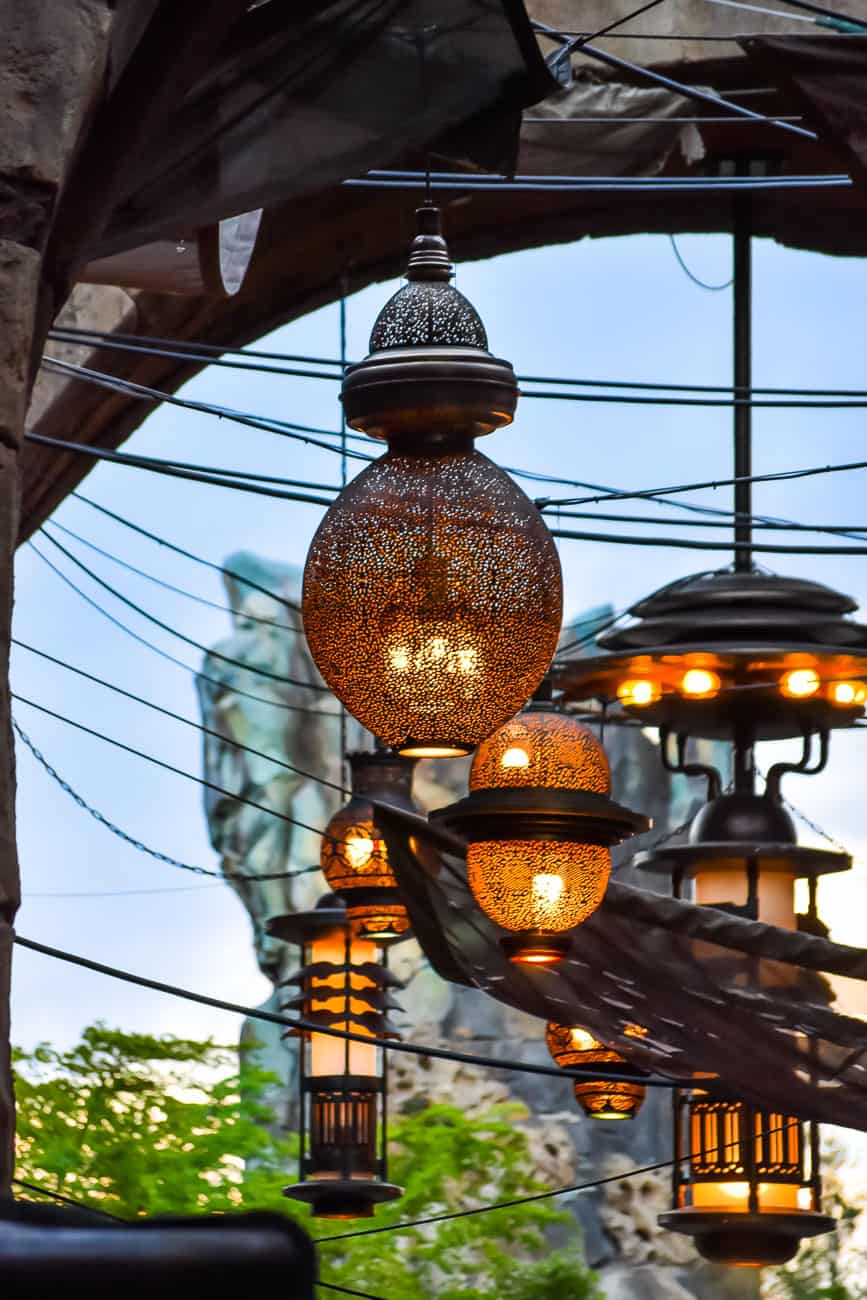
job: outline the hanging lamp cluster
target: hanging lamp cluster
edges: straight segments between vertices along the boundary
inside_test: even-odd
[[[325,514],[311,544],[304,572],[303,618],[311,653],[326,682],[354,717],[382,741],[410,757],[468,754],[528,700],[548,669],[558,639],[562,615],[562,577],[555,545],[537,508],[504,471],[474,449],[473,440],[512,421],[518,390],[512,367],[488,352],[486,332],[475,309],[451,283],[451,267],[437,208],[421,208],[404,285],[383,308],[372,331],[369,357],[347,370],[341,393],[348,425],[388,443],[388,451],[345,488]]]
[[[300,1181],[283,1189],[287,1197],[309,1203],[315,1216],[342,1219],[372,1217],[376,1204],[400,1197],[401,1189],[387,1181],[386,1121],[387,1107],[387,1055],[372,1042],[351,1041],[305,1028],[287,1032],[299,1039],[298,1106],[300,1141]],[[371,939],[357,936],[339,899],[327,894],[312,911],[277,917],[268,922],[269,934],[302,948],[302,967],[284,984],[298,992],[280,1007],[298,1014],[305,1022],[372,1038],[399,1038],[386,1013],[399,1008],[391,993],[402,986],[382,963],[380,950]]]

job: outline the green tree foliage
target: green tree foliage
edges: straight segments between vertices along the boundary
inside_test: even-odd
[[[399,1300],[601,1300],[594,1273],[583,1262],[573,1218],[541,1201],[404,1231],[323,1241],[359,1230],[515,1198],[539,1190],[526,1135],[516,1124],[521,1107],[499,1107],[480,1117],[467,1116],[455,1105],[430,1105],[399,1117],[390,1127],[390,1177],[406,1189],[402,1199],[378,1209],[375,1221],[337,1222],[311,1218],[307,1209],[282,1197],[281,1186],[295,1178],[297,1143],[274,1136],[274,1117],[263,1099],[274,1080],[245,1061],[242,1091],[238,1072],[227,1072],[235,1052],[208,1042],[125,1033],[97,1024],[85,1030],[80,1043],[65,1053],[43,1044],[30,1054],[15,1052],[18,1100],[17,1177],[121,1217],[167,1213],[216,1213],[253,1208],[275,1210],[297,1219],[319,1240],[323,1278]],[[551,1250],[545,1234],[555,1228],[564,1245]]]

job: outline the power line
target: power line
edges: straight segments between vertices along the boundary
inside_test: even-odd
[[[747,551],[758,553],[787,554],[800,554],[820,556],[867,556],[867,547],[788,545],[765,544],[736,541],[719,542],[679,537],[641,537],[633,535],[584,532],[550,528],[551,536],[571,540],[595,542],[608,545],[613,544],[728,552]]]
[[[352,792],[336,783],[227,736],[216,730],[159,705],[148,699],[84,670],[12,636],[11,643],[93,683],[146,707],[162,715],[229,745],[233,748],[265,760],[279,767],[347,796]]]
[[[31,540],[26,544],[50,570],[78,595],[86,603],[125,634],[163,659],[184,670],[198,681],[203,681],[224,691],[230,690],[232,694],[290,712],[296,712],[322,718],[339,718],[337,711],[312,708],[262,696],[244,690],[234,685],[230,687],[224,682],[201,671],[170,654],[129,627],[85,592],[67,575],[46,556],[39,549]]]
[[[289,634],[300,634],[303,630],[289,623],[266,618],[213,601],[186,589],[167,582],[150,573],[135,566],[99,546],[95,543],[51,518],[42,527],[53,527],[115,564],[147,580],[163,589],[185,597],[197,603],[237,618],[241,618],[257,624],[276,628]]]
[[[852,188],[853,182],[847,174],[788,175],[762,178],[746,177],[721,178],[661,177],[652,180],[644,178],[579,176],[543,182],[540,176],[525,179],[493,178],[480,181],[474,179],[475,174],[453,173],[454,180],[430,180],[430,190],[490,193],[498,192],[511,193],[684,193],[780,192],[792,190]],[[425,173],[410,172],[405,179],[379,178],[372,176],[341,181],[343,187],[388,190],[416,190],[426,183]],[[802,129],[779,119],[768,119],[770,124],[798,131]]]
[[[163,475],[278,499],[327,507],[333,503],[331,499],[265,486],[269,482],[283,483],[292,481],[238,471],[207,467],[198,467],[159,458],[118,452],[47,436],[31,431],[23,435],[27,441],[120,465],[146,470]],[[337,490],[323,484],[323,490]]]
[[[55,326],[49,332],[49,337],[57,335],[72,336],[72,342],[90,339],[99,342],[106,339],[126,343],[132,346],[147,345],[147,351],[151,353],[169,348],[180,347],[188,351],[198,351],[202,360],[225,355],[234,355],[259,359],[333,366],[340,365],[336,359],[288,354],[223,345],[217,345],[189,340],[177,341],[154,336],[131,334],[118,331],[102,331],[69,326]]]
[[[14,934],[13,942],[22,947],[112,978],[217,1009],[289,1028],[300,1029],[346,1041],[427,1058],[454,1062],[510,1072],[531,1074],[568,1080],[599,1080],[603,1082],[635,1082],[635,1076],[595,1068],[561,1067],[480,1055],[350,1031],[297,1017],[291,1018],[259,1008],[253,1008],[136,974]],[[644,1074],[640,1079],[644,1087],[679,1088],[689,1085],[685,1081]]]
[[[13,1176],[10,1182],[25,1189],[74,1208],[103,1217],[112,1221],[125,1224],[129,1221],[102,1209],[76,1200],[54,1190]]]
[[[87,802],[53,767],[14,718],[12,724],[16,734],[47,773],[74,802],[110,832],[135,849],[166,865],[198,875],[229,883],[229,878],[222,872],[186,863],[152,848],[119,827],[104,814]],[[286,872],[258,875],[236,874],[233,879],[257,881],[293,878],[320,870],[317,865]]]
[[[308,436],[309,432],[332,435],[333,431],[315,429],[303,432],[307,427],[284,421],[255,416],[232,408],[185,398],[69,362],[44,357],[41,364],[49,370],[77,378],[139,400],[162,403],[228,420],[234,423],[283,436],[339,454],[339,449],[314,437]],[[349,450],[346,455],[366,462],[372,458],[359,451]]]
[[[41,528],[39,533],[93,581],[137,614],[167,633],[211,658],[216,659],[281,684],[310,690],[321,693],[329,693],[328,687],[314,682],[306,682],[249,664],[211,648],[178,631],[124,595],[98,575],[58,541]]]
[[[816,409],[823,410],[846,409],[862,409],[867,407],[867,398],[839,400],[835,399],[807,400],[785,398],[756,400],[751,396],[724,398],[660,396],[648,396],[631,393],[598,393],[538,390],[530,391],[521,388],[521,396],[527,398],[605,404],[702,407],[717,408],[745,407],[763,409]],[[697,280],[683,264],[688,275],[704,289],[728,288],[732,281],[714,287]]]
[[[624,524],[645,524],[679,528],[722,529],[731,531],[734,522],[749,521],[755,530],[783,532],[814,532],[853,537],[857,540],[867,540],[867,525],[844,525],[810,524],[765,516],[723,511],[718,513],[727,515],[726,519],[704,518],[662,517],[608,513],[593,511],[574,511],[556,508],[556,519],[582,519],[596,521],[607,521]]]
[[[47,891],[28,892],[23,895],[23,901],[40,900],[63,900],[83,898],[107,898],[205,892],[222,887],[219,883],[194,886],[185,886],[122,890],[98,891],[81,891],[63,892]],[[229,883],[226,879],[221,883]]]

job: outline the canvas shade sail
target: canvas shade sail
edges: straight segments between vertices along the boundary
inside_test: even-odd
[[[601,907],[572,933],[572,954],[556,966],[530,970],[510,964],[499,944],[500,931],[484,916],[469,892],[460,841],[428,826],[425,819],[379,804],[378,814],[388,842],[390,857],[416,936],[436,972],[449,981],[481,988],[495,998],[545,1021],[582,1024],[629,1060],[655,1074],[686,1081],[698,1075],[716,1075],[725,1086],[753,1105],[867,1131],[867,1023],[836,1008],[851,994],[856,1006],[867,977],[867,952],[803,933],[792,932],[612,881]],[[625,1024],[639,1024],[648,1031],[640,1040],[622,1034]],[[412,848],[425,842],[425,867]],[[431,874],[431,853],[439,860],[439,872]]]

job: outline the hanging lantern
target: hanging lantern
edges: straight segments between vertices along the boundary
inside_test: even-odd
[[[303,616],[310,651],[325,681],[356,719],[381,740],[408,756],[433,757],[467,754],[526,703],[545,674],[557,644],[562,616],[562,578],[556,549],[539,511],[504,471],[473,449],[473,439],[511,422],[518,396],[512,366],[488,353],[485,329],[473,306],[450,284],[451,268],[436,208],[421,208],[405,285],[386,305],[373,328],[368,358],[347,370],[341,394],[349,426],[387,442],[389,450],[346,487],[324,516],[311,544],[304,573]]]
[[[739,1099],[711,1097],[702,1089],[679,1092],[675,1098],[674,1210],[660,1217],[661,1225],[693,1236],[701,1254],[715,1262],[757,1266],[780,1264],[793,1257],[802,1238],[832,1230],[835,1220],[821,1213],[820,1127],[784,1114],[753,1107]],[[765,794],[740,792],[721,796],[706,805],[691,825],[688,844],[669,846],[635,856],[635,865],[649,871],[671,873],[676,897],[681,895],[686,880],[694,882],[695,902],[790,930],[826,933],[816,911],[816,882],[822,874],[849,869],[852,860],[846,854],[797,846],[793,822],[779,800],[779,781],[784,771],[797,767],[782,764],[770,771]],[[766,987],[794,984],[811,975],[772,962],[758,973],[758,981]],[[796,916],[794,890],[797,879],[809,881],[809,902],[807,916]],[[730,985],[754,983],[756,976],[746,961],[726,972]],[[734,960],[711,947],[696,945],[696,957],[708,962]]]
[[[299,1081],[300,1181],[284,1189],[285,1196],[309,1203],[315,1216],[339,1219],[372,1217],[375,1205],[401,1196],[401,1189],[387,1182],[386,1130],[387,1072],[385,1054],[374,1043],[356,1042],[304,1029],[287,1033],[300,1039]],[[297,1012],[306,1021],[372,1038],[399,1037],[387,1018],[387,1010],[397,1007],[388,990],[402,986],[379,961],[377,947],[372,941],[354,936],[344,908],[329,894],[311,911],[273,918],[267,926],[270,934],[302,948],[302,969],[284,983],[299,987],[299,994],[280,1008]]]
[[[629,1063],[622,1055],[596,1038],[589,1030],[579,1026],[548,1022],[545,1040],[554,1063],[563,1068],[601,1066],[612,1072],[636,1075],[636,1081],[575,1080],[574,1087],[575,1099],[591,1119],[611,1121],[635,1118],[642,1105],[647,1091],[639,1081],[643,1072]],[[640,1036],[645,1032],[636,1026],[626,1026],[624,1032],[629,1034],[630,1028]]]
[[[649,826],[649,820],[611,801],[608,760],[602,745],[585,726],[543,703],[533,705],[498,730],[480,746],[471,765],[469,797],[430,815],[466,840],[468,883],[483,912],[509,933],[500,941],[511,961],[546,965],[561,960],[570,947],[566,932],[586,919],[602,902],[610,872],[610,846]]]
[[[412,799],[411,790],[414,761],[386,752],[348,754],[351,775],[352,797],[328,822],[321,844],[321,865],[328,884],[345,902],[349,921],[356,935],[383,944],[407,937],[410,925],[389,860],[385,838],[376,821],[372,798],[412,812],[418,811]]]
[[[618,701],[628,715],[646,725],[708,739],[741,739],[742,743],[804,736],[851,725],[863,715],[867,698],[867,627],[846,617],[858,607],[852,599],[816,582],[759,572],[726,570],[693,575],[668,585],[631,607],[632,623],[612,629],[598,638],[602,654],[568,661],[557,670],[556,681],[568,701]]]

